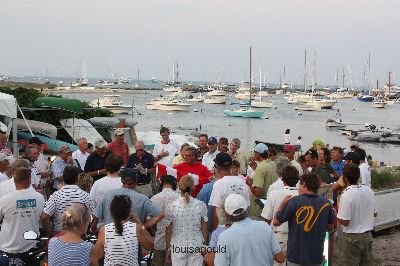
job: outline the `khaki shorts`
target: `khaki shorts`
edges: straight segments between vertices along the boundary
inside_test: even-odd
[[[372,251],[372,243],[373,241],[371,232],[367,232],[363,233],[355,234],[347,233],[343,233],[340,242],[341,255],[339,259],[339,265],[374,265],[374,261]]]

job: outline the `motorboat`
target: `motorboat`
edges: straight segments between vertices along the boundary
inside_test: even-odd
[[[329,128],[343,128],[347,126],[347,124],[343,122],[334,120],[332,119],[328,119],[325,124],[326,127]]]
[[[200,94],[194,97],[192,95],[188,97],[190,98],[187,99],[188,102],[203,102],[205,98],[205,97],[201,95],[201,92]]]
[[[208,93],[207,91],[207,96],[220,96],[224,97],[226,96],[226,92],[222,89],[218,87],[217,88],[213,87],[209,87],[209,89],[211,89]]]
[[[183,102],[180,98],[174,97],[167,97],[166,99],[160,100],[153,100],[146,104],[146,109],[151,110],[176,111],[189,111],[192,105],[188,103]]]
[[[217,96],[219,97],[210,97],[204,98],[204,103],[211,104],[225,104],[226,102],[226,98],[221,96]]]
[[[163,91],[168,92],[177,92],[181,91],[181,87],[179,86],[175,86],[174,84],[172,85],[166,85],[163,87]]]
[[[122,102],[121,99],[120,95],[115,95],[111,94],[113,95],[104,95],[103,97],[93,101],[89,104],[93,107],[97,107],[107,109],[114,113],[115,114],[126,114],[130,113],[134,109],[134,105],[127,105]]]
[[[309,100],[305,101],[306,104],[310,104],[316,107],[316,108],[327,109],[332,109],[334,105],[335,105],[337,101],[336,100],[332,100],[324,97],[322,98],[311,97]]]
[[[303,102],[303,104],[299,104],[294,107],[295,110],[304,111],[321,111],[321,107],[308,103],[304,104]]]
[[[107,87],[114,86],[114,82],[107,80],[99,80],[97,83],[98,86],[102,86]]]
[[[372,102],[374,101],[374,97],[370,95],[362,95],[356,98],[359,99],[357,100],[364,102]]]
[[[382,97],[378,97],[374,99],[372,103],[372,107],[375,108],[385,108],[387,104],[387,103]]]

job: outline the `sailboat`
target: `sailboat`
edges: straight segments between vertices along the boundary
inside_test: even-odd
[[[138,88],[139,86],[139,76],[140,72],[139,74],[139,69],[138,67],[137,74],[137,83],[135,84],[135,88]]]
[[[262,118],[264,115],[264,111],[260,111],[254,110],[251,106],[251,91],[252,71],[252,51],[250,46],[250,48],[250,95],[250,107],[241,108],[237,110],[226,110],[224,111],[224,115],[234,117],[254,118]]]
[[[262,101],[262,85],[261,76],[262,72],[261,71],[261,66],[260,69],[260,89],[258,97],[253,101],[251,101],[251,107],[258,108],[272,108],[273,106],[273,102],[271,101]]]

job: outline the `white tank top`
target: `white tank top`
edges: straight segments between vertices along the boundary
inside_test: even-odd
[[[138,242],[136,232],[136,224],[131,222],[127,222],[123,224],[123,231],[122,236],[118,235],[116,232],[114,223],[110,223],[105,225],[105,247],[104,245],[105,256],[104,265],[133,265],[138,266]]]

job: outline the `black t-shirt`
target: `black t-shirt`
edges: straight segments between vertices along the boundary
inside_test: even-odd
[[[136,153],[130,155],[128,158],[127,168],[134,168],[138,166],[140,164],[146,169],[150,169],[154,167],[154,157],[149,153],[145,151],[143,156],[140,160],[137,156]],[[150,183],[151,179],[151,176],[148,172],[147,175],[143,174],[139,175],[139,177],[137,181],[138,184],[146,184]]]
[[[99,170],[104,169],[105,165],[105,161],[108,156],[109,155],[113,153],[110,151],[106,151],[106,153],[104,157],[100,156],[96,151],[92,153],[88,156],[85,166],[84,171],[86,173]],[[94,182],[105,176],[106,175],[101,174],[99,175],[93,176],[93,180]]]

